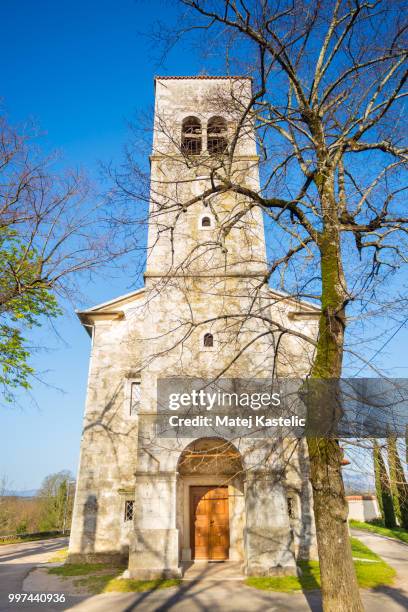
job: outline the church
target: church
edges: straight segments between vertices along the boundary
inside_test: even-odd
[[[295,574],[297,560],[317,558],[312,493],[308,477],[307,450],[303,440],[251,436],[193,435],[184,429],[173,436],[162,436],[157,425],[160,381],[184,381],[194,379],[261,379],[268,381],[275,377],[306,377],[314,347],[304,339],[317,335],[318,308],[269,287],[263,213],[245,194],[245,189],[260,190],[259,166],[253,118],[247,111],[252,93],[252,80],[244,77],[156,77],[146,268],[143,288],[77,313],[92,341],[78,476],[69,548],[69,562],[126,561],[130,578],[147,579],[182,576],[185,566],[201,562],[236,562],[245,576]]]

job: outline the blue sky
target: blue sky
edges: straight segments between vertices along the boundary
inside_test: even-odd
[[[180,46],[170,53],[165,66],[160,66],[147,36],[157,17],[166,20],[166,14],[174,15],[173,2],[122,0],[75,0],[57,2],[50,0],[3,0],[0,6],[0,46],[2,62],[0,89],[2,104],[12,123],[21,123],[32,117],[43,131],[39,143],[45,151],[60,150],[67,166],[82,166],[94,176],[98,177],[98,161],[118,160],[127,137],[127,121],[138,111],[148,110],[153,104],[153,78],[155,74],[195,74],[205,70],[210,73],[223,71],[216,56],[205,61],[186,46]],[[74,313],[75,303],[56,323],[58,336],[45,326],[38,333],[38,339],[49,348],[35,357],[34,365],[48,386],[42,383],[33,384],[32,398],[22,398],[20,407],[1,408],[0,421],[2,436],[0,460],[0,476],[7,475],[10,489],[30,489],[38,487],[48,473],[66,469],[76,472],[79,451],[90,342]],[[135,279],[119,276],[108,281],[98,281],[86,288],[85,304],[92,305],[129,291],[134,285]],[[384,358],[388,366],[404,365],[404,347],[408,333],[401,332],[387,348]],[[396,375],[406,373],[395,370]]]
[[[57,2],[50,0],[4,0],[0,7],[0,45],[2,61],[0,95],[2,105],[12,123],[21,123],[32,117],[43,132],[38,144],[46,151],[59,150],[68,166],[82,166],[94,176],[98,176],[99,161],[118,160],[128,134],[127,122],[139,111],[149,110],[153,103],[153,78],[156,73],[194,74],[204,69],[201,60],[181,46],[166,59],[166,66],[159,65],[149,38],[140,33],[150,31],[157,17],[165,18],[167,11],[173,11],[171,3],[150,1],[76,0]],[[53,386],[34,384],[31,398],[22,398],[20,407],[1,407],[0,424],[3,433],[0,457],[0,476],[5,475],[10,479],[10,489],[31,489],[37,487],[48,473],[64,469],[77,470],[90,342],[74,313],[74,303],[65,316],[55,322],[60,339],[45,326],[36,337],[49,348],[36,356],[33,362],[43,380]],[[96,282],[85,290],[85,304],[92,305],[129,291],[135,279],[123,277]]]

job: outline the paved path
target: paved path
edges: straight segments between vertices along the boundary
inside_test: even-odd
[[[397,571],[397,578],[396,585],[400,586],[408,595],[408,544],[396,540],[391,538],[386,538],[373,533],[361,530],[353,529],[351,534],[356,537],[372,550],[380,556],[391,566]]]
[[[10,604],[8,598],[8,593],[21,593],[24,579],[33,567],[48,560],[53,555],[55,551],[68,546],[68,538],[54,538],[51,539],[0,546],[0,612],[9,612],[15,609],[17,610],[28,609],[41,611],[45,609],[44,604],[30,604],[30,607],[20,604]],[[45,608],[50,611],[65,609],[59,604]],[[73,597],[66,605],[69,606],[75,605],[79,600]]]
[[[214,568],[208,569],[204,564],[200,573],[197,566],[189,570],[187,580],[182,583],[181,587],[138,594],[110,594],[94,596],[71,609],[76,612],[162,612],[166,611],[183,612],[322,612],[320,594],[316,592],[293,594],[270,593],[250,588],[237,581],[235,576],[225,574],[227,579],[221,582],[218,577],[225,572],[220,568],[219,576]],[[387,587],[369,591],[363,589],[362,594],[366,612],[405,612],[408,608],[408,546],[364,532],[352,533],[381,556],[398,571],[398,578],[394,587]]]
[[[408,610],[408,544],[390,538],[386,538],[367,531],[352,529],[352,535],[356,537],[386,561],[392,567],[397,571],[397,577],[393,587],[384,587],[377,589],[375,595],[372,593],[366,595],[369,600],[372,606],[374,606],[376,597],[381,595],[381,599],[388,598],[388,603],[385,604],[387,612],[390,610]],[[367,611],[372,609],[367,606]],[[378,608],[373,607],[373,611]]]
[[[205,580],[203,581],[184,581],[180,587],[136,594],[125,594],[113,593],[95,596],[70,609],[76,612],[160,612],[168,611],[179,612],[309,612],[322,612],[319,593],[310,594],[306,597],[302,594],[269,593],[250,588],[233,580],[224,582]]]
[[[162,612],[166,611],[185,612],[322,612],[319,592],[291,594],[270,593],[249,588],[232,576],[223,581],[219,580],[218,572],[199,571],[195,568],[188,579],[182,582],[181,587],[140,593],[112,593],[87,597],[67,597],[66,604],[35,604],[11,606],[6,598],[9,592],[21,592],[22,583],[24,578],[33,566],[46,560],[56,550],[66,545],[66,541],[59,539],[0,547],[0,612],[9,612],[15,609],[34,610],[52,612],[59,610],[69,610],[77,612]],[[395,586],[371,591],[362,591],[366,612],[402,612],[408,610],[408,546],[365,532],[355,532],[355,535],[381,556],[398,571],[398,579]]]

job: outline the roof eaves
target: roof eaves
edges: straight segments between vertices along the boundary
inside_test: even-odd
[[[138,289],[118,297],[97,305],[88,309],[79,311],[80,310],[76,310],[76,314],[93,314],[97,311],[108,306],[110,306],[116,303],[119,303],[125,300],[129,299],[142,293],[145,291],[145,287],[143,287]]]
[[[316,314],[320,313],[320,308],[311,302],[298,298],[288,293],[274,289],[269,286],[269,291],[274,294],[280,297],[289,301],[296,302],[300,306],[304,306],[309,309],[316,312]]]

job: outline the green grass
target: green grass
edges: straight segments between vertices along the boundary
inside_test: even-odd
[[[351,538],[352,552],[354,557],[361,559],[366,559],[367,561],[354,560],[354,564],[359,585],[362,588],[374,588],[380,586],[392,584],[396,574],[395,570],[386,563],[377,555],[356,538]],[[320,589],[320,570],[318,561],[301,561],[297,564],[301,572],[301,576],[263,577],[249,577],[245,582],[248,586],[267,591],[292,592]]]
[[[375,588],[381,586],[393,584],[396,574],[395,570],[386,563],[384,561],[372,563],[364,563],[364,561],[356,561],[354,562],[358,583],[361,588]]]
[[[115,592],[139,592],[167,588],[176,586],[181,582],[178,580],[152,580],[146,581],[126,579],[119,578],[125,568],[102,563],[84,564],[66,564],[60,566],[48,569],[48,573],[62,577],[63,579],[74,578],[73,582],[74,586],[82,587],[92,593]]]
[[[353,558],[364,559],[372,560],[381,562],[382,560],[380,556],[379,556],[359,540],[356,538],[352,537],[350,538]]]
[[[63,577],[67,577],[80,576],[97,573],[102,571],[111,570],[112,566],[108,564],[98,563],[94,563],[72,564],[66,563],[66,564],[56,567],[48,569],[48,573],[56,575]]]
[[[403,542],[408,543],[408,532],[402,528],[398,527],[391,529],[380,525],[352,520],[350,520],[349,523],[351,528],[360,529],[402,541]]]
[[[316,561],[302,561],[298,564],[302,574],[301,576],[252,577],[246,579],[245,582],[248,586],[267,591],[294,592],[304,590],[312,590],[320,588],[320,578],[319,563]]]

